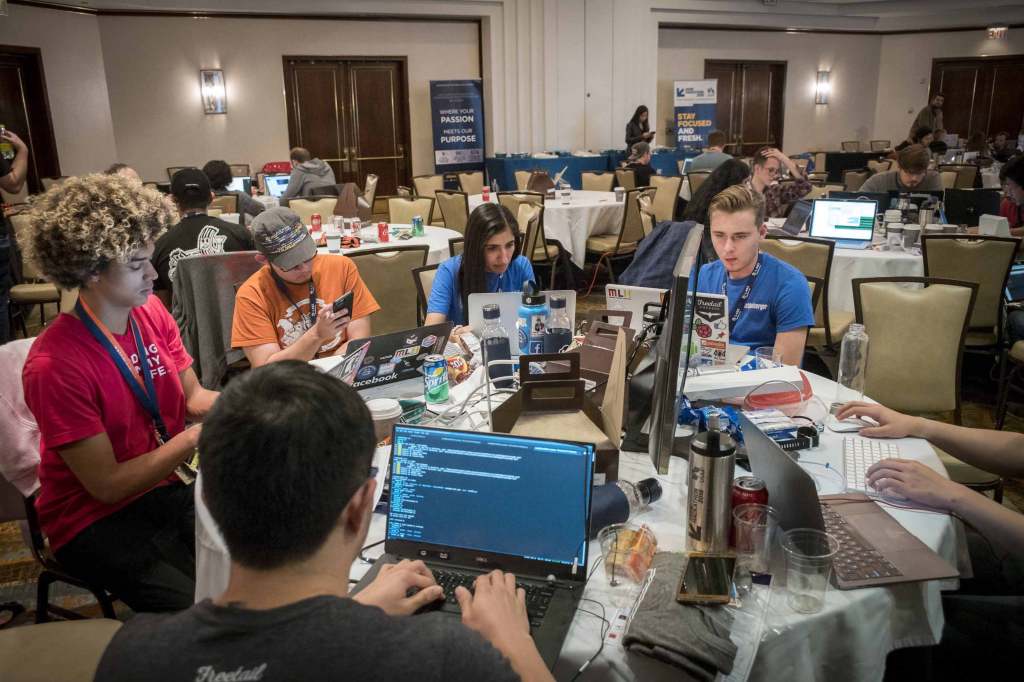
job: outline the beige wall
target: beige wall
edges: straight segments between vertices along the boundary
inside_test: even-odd
[[[117,159],[117,154],[97,19],[92,16],[10,5],[8,17],[0,17],[0,44],[40,48],[61,169],[65,175],[79,174],[104,168]]]
[[[872,134],[881,36],[801,33],[797,34],[733,31],[712,31],[661,29],[658,35],[658,91],[657,112],[658,140],[665,141],[665,122],[673,116],[673,80],[703,79],[705,59],[739,59],[787,61],[783,140],[786,153],[793,154],[815,149],[835,149],[842,140],[869,140]],[[815,105],[813,101],[814,83],[818,69],[831,71],[832,92],[828,105]]]
[[[917,112],[927,103],[933,58],[966,58],[984,56],[1024,54],[1024,30],[1010,29],[1004,39],[988,40],[983,31],[971,31],[883,36],[881,50],[883,67],[878,76],[878,93],[875,118],[876,135],[896,141],[905,138]]]
[[[102,17],[99,22],[114,125],[121,160],[137,167],[145,179],[166,179],[166,166],[201,164],[212,158],[249,163],[255,169],[272,160],[287,160],[288,142],[282,55],[363,56],[407,56],[413,174],[433,173],[432,139],[429,98],[429,80],[480,77],[477,24],[395,21],[340,21]],[[199,92],[199,68],[222,68],[225,73],[228,111],[227,115],[203,115]]]

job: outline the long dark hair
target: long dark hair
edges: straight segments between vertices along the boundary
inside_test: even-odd
[[[708,209],[712,199],[719,193],[730,186],[741,184],[750,176],[750,170],[744,162],[735,158],[727,160],[717,167],[705,180],[693,195],[683,214],[683,220],[691,220],[704,226],[704,238],[702,247],[707,261],[716,260],[716,256],[711,243]]]
[[[506,230],[511,230],[516,243],[516,253],[519,252],[521,237],[516,219],[508,208],[499,204],[485,203],[477,207],[471,214],[466,228],[463,254],[458,276],[463,312],[468,317],[468,296],[473,293],[486,293],[486,264],[484,251],[487,241]]]
[[[639,124],[642,130],[646,132],[649,130],[649,114],[647,120],[640,121],[641,114],[645,113],[649,113],[648,108],[644,105],[638,106],[630,120],[630,124]]]

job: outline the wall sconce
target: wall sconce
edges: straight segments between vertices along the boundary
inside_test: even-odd
[[[201,97],[205,114],[226,114],[226,91],[223,70],[217,69],[200,69]]]
[[[1005,25],[996,25],[988,28],[987,31],[987,39],[1001,39],[1005,37],[1009,27]]]
[[[818,70],[816,76],[816,80],[814,94],[814,101],[816,105],[827,105],[831,88],[830,83],[830,71]]]

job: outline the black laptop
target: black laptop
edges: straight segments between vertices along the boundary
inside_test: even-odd
[[[327,373],[348,383],[357,390],[402,381],[420,376],[420,368],[428,355],[443,353],[453,324],[447,322],[439,324],[350,341],[345,358]]]
[[[890,196],[888,192],[871,192],[849,191],[834,191],[830,190],[827,195],[829,199],[870,200],[876,201],[879,211],[883,212],[890,207]]]
[[[980,216],[988,214],[998,216],[1001,199],[1001,191],[997,189],[960,189],[950,188],[945,191],[945,212],[948,223],[956,225],[978,226]]]
[[[803,229],[812,210],[812,202],[807,200],[798,200],[792,207],[789,214],[786,219],[781,228],[771,228],[768,230],[769,234],[781,236],[797,236]]]
[[[356,592],[371,581],[382,564],[417,558],[427,563],[447,597],[427,608],[458,617],[460,612],[454,593],[459,584],[471,589],[477,576],[498,568],[515,574],[518,585],[525,589],[531,634],[545,663],[551,668],[555,665],[586,584],[588,560],[588,536],[594,455],[594,445],[485,432],[467,432],[400,424],[394,427],[390,471],[390,492],[384,554],[355,588]]]

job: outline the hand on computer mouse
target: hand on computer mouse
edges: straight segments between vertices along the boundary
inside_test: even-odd
[[[920,437],[918,426],[920,419],[899,413],[882,405],[856,401],[844,404],[835,415],[836,419],[841,420],[858,417],[863,418],[869,418],[876,422],[879,426],[866,426],[860,429],[860,435],[871,438],[889,438]]]

